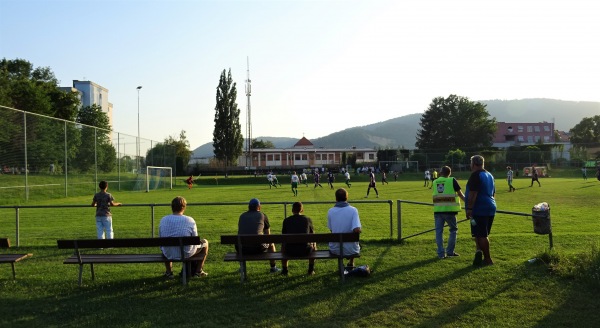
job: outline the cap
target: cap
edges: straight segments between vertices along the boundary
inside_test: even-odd
[[[256,198],[254,198],[249,201],[249,206],[251,206],[256,207],[260,205],[260,201]]]

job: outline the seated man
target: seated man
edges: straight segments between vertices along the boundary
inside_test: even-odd
[[[334,207],[330,208],[327,215],[327,225],[332,233],[361,233],[361,225],[359,217],[358,210],[347,202],[348,197],[348,193],[345,189],[341,188],[335,191],[336,201]],[[345,258],[349,259],[347,269],[350,270],[354,268],[354,255],[358,255],[360,252],[360,246],[358,242],[352,242],[350,243],[343,243],[343,254]],[[329,242],[329,249],[332,254],[338,255],[340,254],[339,243],[335,242]]]
[[[268,218],[266,214],[262,213],[259,200],[254,198],[249,201],[248,211],[241,214],[238,223],[238,234],[270,234],[270,226]],[[254,254],[266,252],[276,252],[275,244],[269,244],[247,245],[242,245],[242,253],[247,254]],[[270,272],[275,273],[280,271],[276,266],[274,259],[270,263],[271,267]],[[240,251],[236,244],[236,251]]]
[[[179,196],[172,199],[171,206],[173,214],[163,217],[160,222],[159,229],[159,237],[171,237],[194,236],[198,236],[197,228],[195,220],[191,217],[187,216],[183,214],[187,204],[185,198]],[[190,274],[195,277],[204,277],[208,275],[203,269],[205,260],[208,253],[208,241],[205,239],[201,239],[201,245],[189,245],[184,247],[185,259],[196,254],[202,254],[204,255],[201,261],[193,261]],[[180,248],[176,246],[163,246],[161,249],[163,254],[166,258],[171,260],[180,259]],[[163,275],[168,278],[173,278],[172,265],[171,261],[165,261],[166,273]]]
[[[314,227],[311,219],[301,214],[303,211],[303,206],[301,202],[295,202],[292,206],[292,211],[293,215],[288,217],[283,221],[282,234],[310,234],[314,233]],[[282,246],[282,252],[292,256],[300,256],[308,254],[316,250],[316,244],[312,243],[292,244],[294,243],[287,244],[283,243]],[[315,274],[314,269],[314,259],[309,259],[308,275],[312,275]],[[288,275],[288,260],[282,260],[282,275]]]

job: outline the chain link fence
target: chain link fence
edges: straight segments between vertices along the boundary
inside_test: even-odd
[[[0,106],[0,199],[2,204],[17,204],[30,200],[40,200],[81,195],[88,195],[97,191],[98,182],[108,180],[111,190],[128,191],[146,191],[146,166],[158,166],[175,168],[176,159],[175,148],[153,140],[143,139],[130,135],[27,112],[7,107]],[[161,188],[169,183],[160,181],[165,177],[157,177],[156,187]]]

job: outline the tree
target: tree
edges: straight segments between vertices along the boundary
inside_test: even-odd
[[[486,109],[486,105],[479,102],[472,101],[465,97],[451,95],[446,98],[440,97],[434,98],[428,108],[422,116],[420,122],[421,127],[417,132],[417,140],[416,144],[417,148],[430,150],[435,149],[454,149],[483,148],[491,146],[494,134],[496,130],[496,122],[495,118],[489,118],[489,114]]]
[[[81,108],[76,119],[78,123],[84,124],[81,128],[81,143],[84,147],[80,147],[76,158],[74,161],[73,166],[83,172],[87,172],[94,169],[94,165],[97,164],[97,169],[103,172],[110,172],[115,168],[116,162],[116,151],[110,140],[110,126],[107,114],[103,112],[101,106],[95,104]]]
[[[600,115],[594,115],[596,116],[583,118],[581,122],[576,125],[570,131],[570,139],[571,143],[576,144],[587,144],[600,143]]]
[[[186,170],[188,164],[191,158],[192,153],[189,142],[186,137],[186,130],[181,130],[178,140],[172,136],[165,138],[164,143],[159,143],[147,151],[146,160],[146,164],[153,166],[165,166],[170,167],[174,170],[174,174],[183,174]]]
[[[445,163],[451,166],[452,167],[462,164],[465,160],[466,156],[465,152],[459,149],[455,149],[457,150],[451,150],[446,154],[445,159]]]
[[[275,146],[272,141],[268,141],[253,139],[252,142],[252,146],[251,144],[252,149],[260,149],[275,148]]]
[[[215,118],[215,128],[213,132],[213,145],[215,157],[227,166],[236,161],[238,157],[242,154],[243,140],[239,119],[240,111],[236,102],[237,93],[236,88],[236,83],[233,82],[231,74],[231,68],[226,75],[226,70],[222,71],[216,95]]]

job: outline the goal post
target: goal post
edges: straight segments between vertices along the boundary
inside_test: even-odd
[[[169,189],[173,189],[173,184],[172,167],[146,166],[146,192],[149,192],[151,188],[151,184],[153,184],[153,190],[158,189],[162,185],[168,185]]]

